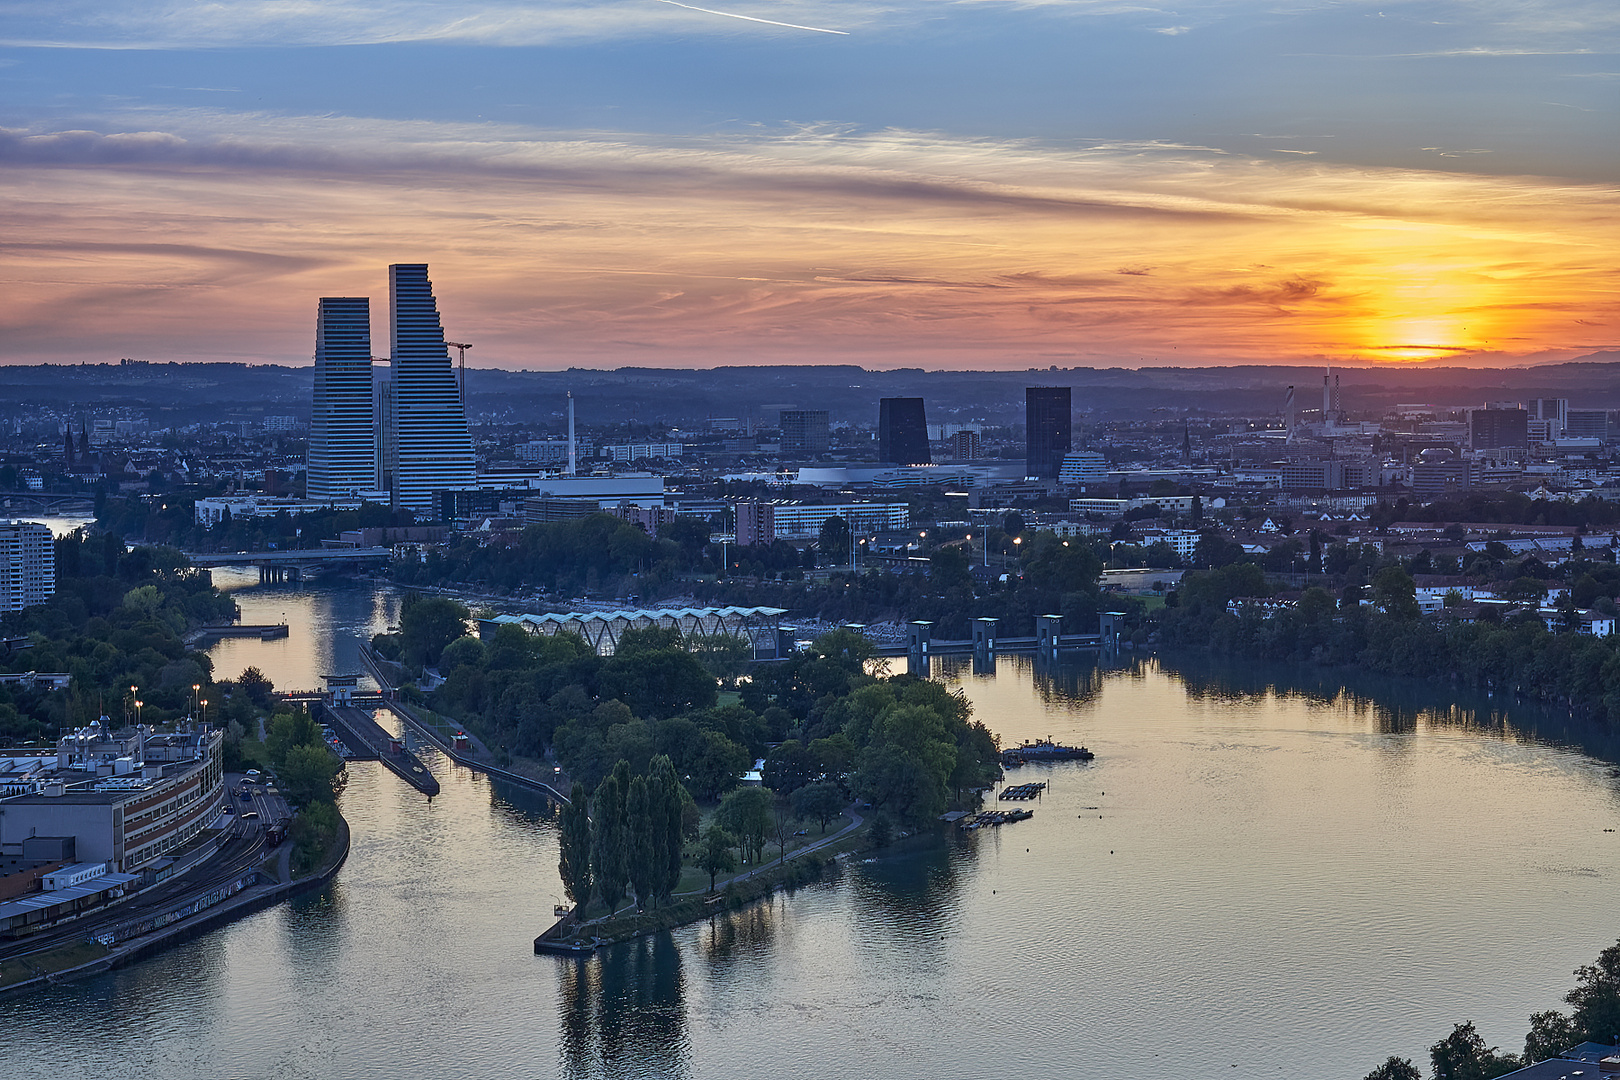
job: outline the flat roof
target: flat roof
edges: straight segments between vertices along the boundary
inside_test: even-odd
[[[31,912],[56,906],[62,903],[91,897],[103,891],[139,880],[139,874],[110,873],[66,889],[30,894],[26,897],[0,904],[0,920],[8,919]]]

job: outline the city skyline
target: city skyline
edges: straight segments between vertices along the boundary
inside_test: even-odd
[[[1248,0],[1197,0],[1174,11],[1107,3],[867,6],[820,0],[709,11],[653,2],[327,5],[317,21],[262,7],[145,6],[119,2],[18,9],[0,34],[0,147],[9,230],[0,260],[13,300],[0,327],[0,363],[218,359],[308,364],[307,297],[377,295],[371,267],[414,260],[438,267],[481,367],[538,368],[814,363],[970,368],[1313,362],[1519,364],[1565,359],[1616,346],[1612,251],[1620,229],[1614,174],[1617,13],[1594,0],[1485,5],[1448,1],[1305,3],[1281,12]]]

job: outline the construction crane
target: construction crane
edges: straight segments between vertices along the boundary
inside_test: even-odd
[[[457,348],[459,355],[459,365],[458,386],[460,397],[460,402],[464,416],[466,411],[465,398],[465,369],[466,351],[473,346],[469,343],[461,343],[446,341],[447,346]]]

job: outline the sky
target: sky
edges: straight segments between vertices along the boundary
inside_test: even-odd
[[[449,337],[470,343],[469,364],[515,368],[854,363],[870,367],[1005,368],[1280,362],[1507,364],[1563,360],[1620,343],[1620,3],[1606,0],[1193,0],[1166,7],[1130,0],[456,0],[0,0],[0,363],[208,360],[309,364],[319,296],[372,296],[376,350],[386,352],[387,264],[428,262]]]

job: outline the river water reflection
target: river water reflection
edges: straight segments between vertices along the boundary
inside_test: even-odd
[[[442,1076],[455,1077],[968,1077],[1359,1077],[1391,1052],[1417,1058],[1455,1023],[1472,1018],[1489,1041],[1517,1050],[1529,1012],[1556,1005],[1575,968],[1620,936],[1613,908],[1620,816],[1613,770],[1578,747],[1585,733],[1533,712],[1381,705],[1328,683],[1279,693],[1279,674],[1159,660],[1038,670],[1027,658],[1003,657],[992,675],[936,658],[934,675],[969,696],[979,717],[1008,742],[1046,735],[1097,749],[1097,762],[1025,768],[1015,777],[1051,783],[1032,820],[850,869],[842,879],[576,963],[532,956],[529,946],[559,896],[553,807],[429,757],[445,789],[431,804],[375,763],[354,764],[342,808],[355,829],[352,858],[327,892],[273,909],[127,970],[0,1005],[0,1057],[12,1075],[214,1077]],[[305,686],[396,612],[391,594],[366,588],[299,591],[251,587],[240,593],[247,621],[288,604],[291,642],[231,642],[218,674],[254,656],[278,685]],[[328,643],[297,644],[304,613]]]

